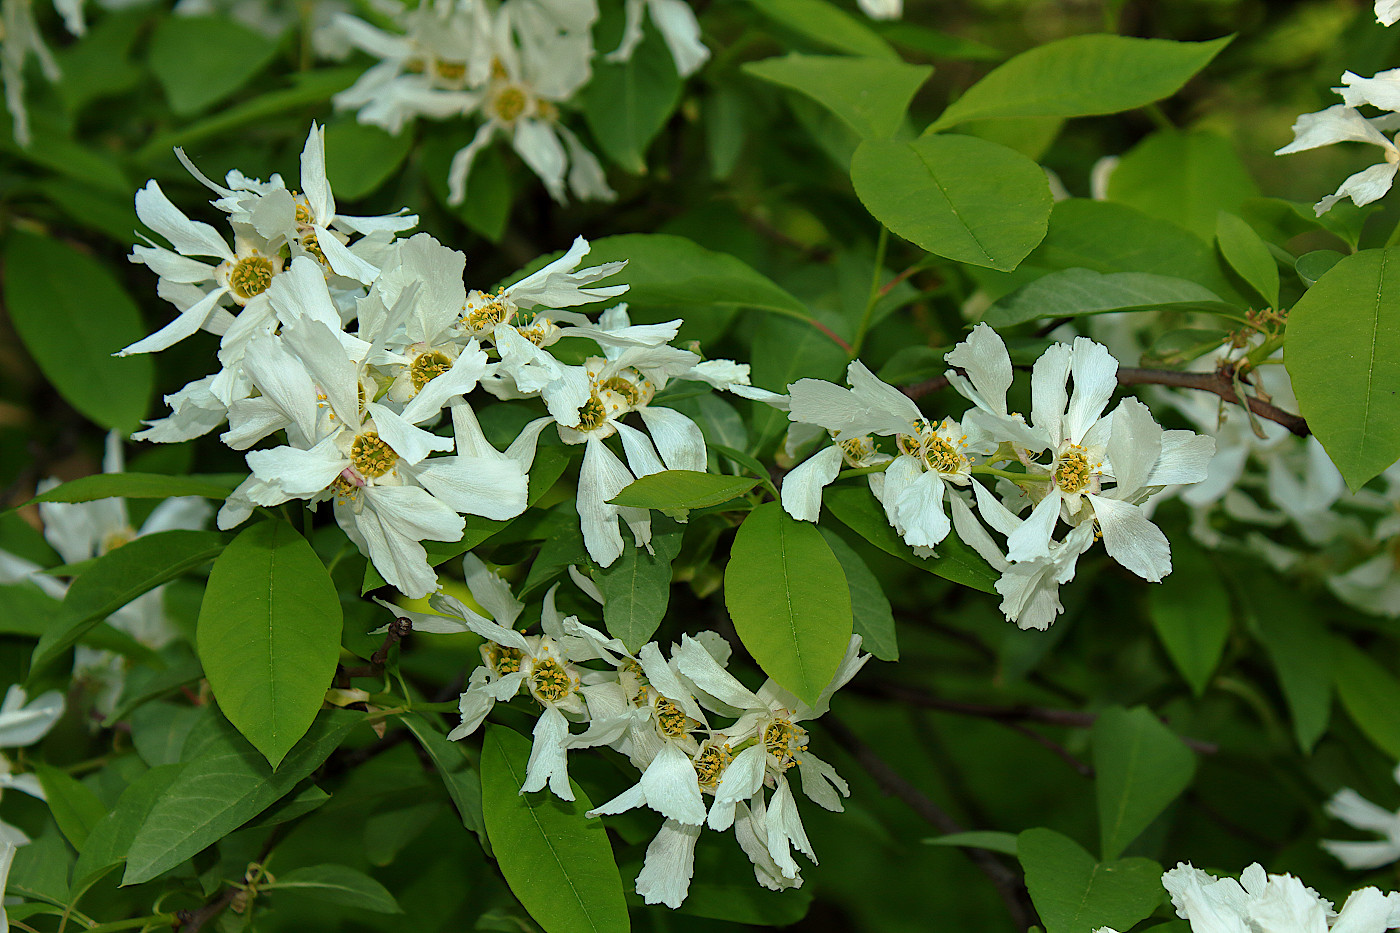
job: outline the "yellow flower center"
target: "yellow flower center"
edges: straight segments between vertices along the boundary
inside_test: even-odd
[[[592,430],[597,428],[607,420],[607,411],[602,401],[594,394],[579,410],[579,430]]]
[[[397,462],[399,456],[388,443],[382,440],[376,432],[370,431],[359,435],[352,442],[350,456],[353,466],[363,475],[369,478],[377,478],[389,472]]]
[[[780,769],[785,770],[801,761],[796,754],[807,749],[806,730],[784,719],[776,719],[764,730],[763,743],[768,753],[776,759]]]
[[[574,684],[573,679],[560,663],[553,659],[547,659],[536,664],[531,675],[532,691],[541,702],[557,703],[573,692]]]
[[[448,371],[452,365],[452,360],[444,353],[440,351],[431,351],[418,355],[410,366],[410,377],[415,393],[420,391],[434,378]]]
[[[435,59],[430,63],[434,76],[445,82],[454,84],[462,81],[466,75],[467,65],[463,62],[447,61]]]
[[[1068,494],[1078,493],[1088,485],[1091,474],[1091,469],[1084,451],[1080,447],[1072,446],[1069,451],[1060,457],[1054,471],[1054,479],[1057,486],[1064,492]]]
[[[699,785],[703,788],[714,790],[722,777],[724,771],[732,760],[733,756],[728,745],[709,746],[692,760]]]
[[[98,552],[99,556],[108,553],[129,543],[136,537],[135,533],[131,528],[127,527],[107,534],[101,541]]]
[[[241,299],[248,300],[267,290],[276,271],[274,264],[267,258],[255,254],[236,262],[229,271],[227,278],[230,290]]]
[[[505,123],[512,123],[524,113],[528,104],[528,99],[524,91],[515,85],[509,85],[497,91],[493,98],[492,105],[498,119]]]
[[[674,703],[663,697],[659,697],[656,702],[655,709],[658,725],[663,734],[671,738],[678,738],[689,731],[689,719]]]
[[[493,642],[486,642],[482,647],[489,665],[496,674],[502,676],[519,671],[523,652],[519,649],[500,645]]]
[[[956,473],[965,465],[966,460],[952,443],[938,434],[933,434],[928,439],[925,446],[925,456],[930,466],[936,471],[942,473]]]
[[[600,388],[614,392],[623,398],[629,406],[635,406],[641,398],[641,389],[623,377],[616,376],[606,380],[601,384]]]

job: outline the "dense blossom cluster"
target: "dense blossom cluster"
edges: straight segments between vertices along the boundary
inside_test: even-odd
[[[504,579],[471,554],[462,565],[472,600],[490,615],[485,617],[449,594],[432,597],[433,614],[387,607],[410,618],[415,630],[436,633],[473,633],[482,638],[482,664],[473,671],[460,701],[461,722],[448,736],[458,740],[475,732],[496,703],[527,695],[539,710],[522,793],[547,789],[561,799],[574,800],[567,769],[570,750],[607,746],[623,754],[641,774],[636,784],[589,813],[606,816],[645,806],[662,815],[664,824],[649,846],[635,887],[647,902],[677,907],[685,900],[693,870],[694,850],[704,826],[720,833],[731,830],[752,862],[758,883],[777,891],[803,883],[793,850],[817,862],[799,815],[787,772],[796,767],[802,791],[816,804],[839,813],[849,787],[830,765],[808,751],[806,723],[826,713],[831,696],[863,667],[870,657],[859,652],[861,637],[853,636],[837,671],[811,707],[769,679],[753,692],[726,670],[732,648],[717,632],[684,635],[666,657],[654,641],[635,650],[555,608],[557,585],[545,596],[539,634],[526,635],[514,627],[524,608]],[[600,605],[604,598],[592,580],[571,567],[574,582]]]
[[[506,0],[493,10],[478,0],[431,0],[418,5],[404,5],[392,16],[396,29],[387,30],[345,13],[336,17],[320,31],[380,59],[351,86],[334,97],[336,108],[354,110],[358,120],[398,134],[410,120],[466,118],[479,124],[473,139],[453,156],[448,179],[450,203],[463,203],[474,158],[497,136],[504,136],[556,200],[563,202],[568,191],[578,198],[609,200],[615,196],[596,157],[562,118],[563,114],[592,76],[593,26],[599,15],[595,0]],[[695,72],[708,57],[693,10],[681,0],[627,0],[622,44],[606,56],[609,61],[626,61],[641,41],[646,13],[661,33],[682,76]]]
[[[975,405],[959,420],[929,421],[905,394],[881,381],[857,360],[848,369],[849,389],[808,378],[790,386],[789,417],[803,429],[813,425],[830,433],[835,442],[789,473],[783,488],[783,506],[797,519],[816,521],[822,488],[833,480],[843,462],[855,467],[882,466],[869,479],[890,523],[909,545],[928,554],[953,531],[1003,574],[997,585],[1005,615],[1023,628],[1046,629],[1062,609],[1057,587],[1073,578],[1078,559],[1100,536],[1109,555],[1138,576],[1156,583],[1171,571],[1170,550],[1164,534],[1151,521],[1146,502],[1165,488],[1203,481],[1214,449],[1214,440],[1186,430],[1163,431],[1144,404],[1130,397],[1103,414],[1116,385],[1117,363],[1104,347],[1084,337],[1051,346],[1033,366],[1031,419],[1008,411],[1006,397],[1014,374],[1003,340],[982,323],[948,355],[950,385]],[[892,452],[879,452],[875,437],[892,438]],[[1006,538],[1004,547],[994,541],[988,527]],[[977,477],[995,479],[996,489],[988,489]]]
[[[388,582],[414,598],[437,588],[421,542],[460,540],[464,513],[504,521],[525,510],[528,475],[542,430],[553,426],[566,444],[586,444],[576,501],[590,557],[605,567],[622,553],[621,517],[638,547],[650,542],[649,513],[608,504],[635,477],[666,469],[705,470],[706,457],[702,432],[686,415],[650,402],[674,378],[745,391],[749,367],[670,346],[681,321],[632,326],[624,304],[607,309],[596,322],[567,308],[620,296],[628,286],[596,284],[622,270],[624,261],[578,269],[589,247],[580,237],[564,255],[490,294],[464,285],[465,256],[424,234],[398,239],[415,216],[351,217],[339,214],[325,176],[322,130],[314,125],[302,155],[302,190],[292,192],[277,175],[265,183],[231,171],[224,186],[209,180],[185,159],[192,173],[220,196],[211,203],[229,215],[233,244],[211,226],[188,219],[151,180],[135,199],[139,218],[173,246],[137,245],[130,258],[159,274],[158,291],[180,311],[171,323],[121,351],[124,355],[167,349],[201,329],[219,334],[221,369],[166,398],[173,411],[136,436],[142,440],[177,441],[199,436],[228,421],[220,440],[241,451],[281,432],[286,443],[246,454],[251,475],[230,496],[217,516],[220,529],[236,527],[257,509],[294,501],[333,501],[337,521]],[[540,398],[548,413],[526,425],[504,453],[491,446],[465,396],[478,388],[500,399]],[[549,349],[566,336],[593,342],[601,352],[579,364],[562,363]],[[602,442],[615,434],[622,440],[626,464]],[[429,430],[450,417],[452,437]],[[636,412],[647,432],[622,422]]]

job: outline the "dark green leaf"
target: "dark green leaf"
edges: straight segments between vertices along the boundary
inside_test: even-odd
[[[1198,43],[1104,35],[1081,35],[1050,42],[1028,50],[993,70],[948,107],[930,129],[946,128],[964,121],[991,117],[1080,116],[1112,113],[1133,109],[1175,94],[1189,78],[1206,66],[1229,41],[1230,37]]]
[[[237,483],[238,479],[228,482],[223,476],[209,477],[138,473],[104,473],[85,476],[66,482],[35,497],[28,504],[51,502],[77,503],[113,497],[141,499],[183,496],[200,496],[213,499],[224,499]]]
[[[897,59],[897,53],[860,18],[855,17],[825,0],[749,0],[752,4],[771,20],[822,46],[853,55]]]
[[[1289,313],[1285,361],[1301,413],[1353,492],[1400,458],[1400,326],[1400,247],[1363,251],[1342,259],[1305,293]]]
[[[263,753],[275,769],[311,725],[332,682],[340,649],[342,613],[335,586],[309,542],[284,521],[264,521],[247,527],[224,549],[211,570],[198,621],[198,653],[222,713]]]
[[[1105,926],[1125,931],[1151,914],[1163,896],[1160,865],[1148,859],[1136,858],[1098,863],[1081,847],[1070,839],[1049,829],[1035,828],[1019,833],[1016,853],[1024,869],[1027,887],[1047,933],[1089,933]]]
[[[43,764],[35,764],[34,771],[43,789],[48,807],[65,838],[78,850],[82,849],[95,826],[106,815],[107,809],[93,791],[59,769]]]
[[[187,741],[186,761],[179,776],[156,801],[130,845],[123,885],[137,884],[152,879],[187,860],[253,818],[284,796],[324,761],[357,725],[365,721],[364,714],[340,710],[324,712],[274,773],[262,755],[229,724],[220,718],[204,742]]]
[[[5,248],[4,298],[15,329],[45,375],[66,400],[97,424],[129,433],[146,413],[153,387],[154,371],[149,356],[111,357],[113,353],[142,337],[146,331],[136,306],[105,265],[58,240],[12,230]]]
[[[658,35],[649,32],[627,61],[615,63],[600,59],[593,64],[593,76],[580,95],[583,113],[591,134],[606,155],[629,172],[639,174],[646,172],[645,152],[681,100],[681,82],[671,54]]]
[[[814,525],[792,519],[776,501],[757,506],[744,520],[734,540],[725,573],[724,599],[741,641],[765,673],[805,702],[813,705],[839,666],[852,634],[851,596],[841,566]]]
[[[928,251],[961,262],[1007,271],[1014,269],[1044,238],[1053,201],[1045,174],[1036,163],[1009,148],[971,136],[934,134],[909,142],[868,138],[858,146],[851,164],[851,178],[861,202],[886,228]]]
[[[932,67],[914,65],[885,58],[855,58],[844,56],[812,56],[793,53],[781,58],[772,58],[744,64],[744,71],[763,79],[795,90],[811,98],[841,118],[863,138],[889,138],[900,128],[914,94],[933,73]]]
[[[390,892],[381,884],[362,872],[337,864],[323,864],[297,868],[277,876],[275,881],[263,885],[261,890],[294,892],[349,908],[367,910],[379,913],[399,913],[403,912]]]
[[[1200,285],[1184,279],[1138,272],[1100,273],[1089,269],[1071,268],[1043,276],[1000,299],[987,310],[982,320],[994,327],[1007,327],[1041,318],[1051,319],[1117,311],[1152,310],[1206,311],[1215,310],[1238,314],[1238,309],[1222,302],[1214,293]]]
[[[684,530],[669,519],[653,519],[652,554],[641,548],[624,548],[621,556],[610,566],[597,572],[595,579],[604,598],[603,612],[607,631],[635,652],[649,640],[661,623],[669,603],[672,574],[671,564],[679,553]]]
[[[1255,291],[1272,308],[1278,307],[1280,286],[1278,266],[1266,243],[1246,222],[1236,215],[1222,211],[1219,215],[1216,236],[1217,245],[1227,262]]]
[[[1126,711],[1120,707],[1111,707],[1100,714],[1092,729],[1096,791],[1100,828],[1102,857],[1107,861],[1114,859],[1174,800],[1188,787],[1195,773],[1195,757],[1179,738],[1143,706]]]
[[[148,63],[164,89],[172,110],[179,116],[192,115],[233,94],[263,69],[277,53],[278,43],[232,20],[213,16],[172,16],[162,18],[151,40]]]
[[[1211,559],[1197,547],[1181,541],[1173,549],[1174,572],[1148,592],[1151,620],[1157,633],[1172,660],[1197,696],[1202,694],[1221,657],[1231,628],[1232,616],[1229,596]]]
[[[378,189],[401,165],[413,146],[413,133],[405,131],[393,136],[378,127],[358,123],[352,119],[341,119],[325,126],[326,173],[337,199],[356,200]]]
[[[1258,195],[1258,188],[1228,138],[1209,130],[1180,131],[1163,129],[1153,134],[1126,152],[1108,179],[1107,196],[1110,200],[1129,205],[1149,215],[1174,222],[1207,242],[1215,237],[1218,211],[1238,213],[1244,200]]]
[[[609,502],[616,505],[641,508],[673,510],[702,508],[721,504],[744,495],[759,482],[755,479],[718,475],[686,470],[666,470],[639,478],[622,490]]]
[[[482,798],[486,826],[500,869],[513,893],[547,933],[626,933],[630,928],[620,877],[602,821],[583,817],[592,805],[579,787],[571,782],[575,801],[564,802],[547,791],[520,794],[530,753],[530,741],[505,727],[491,724],[486,727],[482,756]]]
[[[87,632],[110,614],[146,592],[214,558],[224,549],[224,537],[216,532],[173,530],[142,536],[102,556],[72,583],[64,599],[62,614],[45,633],[34,650],[31,677],[41,671]]]
[[[469,764],[460,745],[450,741],[419,714],[407,714],[400,719],[432,759],[462,820],[463,826],[477,834],[485,845],[487,841],[482,813],[482,796],[480,775]]]
[[[826,528],[818,528],[843,569],[850,592],[854,633],[861,635],[863,648],[880,660],[896,662],[899,656],[895,624],[889,602],[878,579],[869,569],[857,553],[836,533]]]
[[[1337,693],[1348,714],[1362,732],[1391,759],[1400,758],[1400,679],[1375,660],[1342,639],[1334,639],[1331,655]]]
[[[953,846],[979,848],[1014,856],[1018,853],[1018,839],[1015,834],[995,831],[971,831],[924,839],[925,844],[937,846]]]

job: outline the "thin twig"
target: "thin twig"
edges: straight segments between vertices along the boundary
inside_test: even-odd
[[[871,776],[885,793],[896,796],[924,820],[944,834],[962,833],[964,829],[954,818],[918,789],[907,781],[840,720],[829,714],[821,719],[825,727],[845,749]],[[958,847],[991,880],[1018,929],[1027,930],[1038,921],[1022,880],[987,850],[973,847]]]
[[[872,689],[885,696],[928,709],[1003,722],[1037,722],[1073,728],[1089,728],[1097,721],[1099,713],[1026,705],[1001,706],[944,699],[920,690],[897,684],[875,684]],[[1215,754],[1219,750],[1217,745],[1182,736],[1181,741],[1199,754]]]
[[[1231,404],[1240,404],[1228,370],[1219,370],[1209,373],[1193,373],[1174,370],[1120,367],[1116,373],[1119,386],[1150,384],[1196,389],[1211,392]],[[1302,437],[1309,436],[1310,430],[1304,418],[1255,397],[1247,397],[1248,410],[1258,416],[1282,425],[1295,435]],[[938,376],[903,388],[904,394],[912,399],[917,399],[948,386],[948,376]]]

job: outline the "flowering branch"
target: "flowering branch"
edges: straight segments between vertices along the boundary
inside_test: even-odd
[[[1230,369],[1222,368],[1210,373],[1193,373],[1174,370],[1118,367],[1117,380],[1120,386],[1151,384],[1196,389],[1210,392],[1233,404],[1240,404]],[[1248,395],[1245,400],[1249,411],[1258,416],[1282,425],[1296,436],[1305,437],[1311,433],[1305,418],[1257,398]],[[902,388],[903,393],[911,399],[917,399],[948,386],[947,376],[939,376]]]

